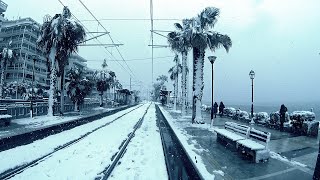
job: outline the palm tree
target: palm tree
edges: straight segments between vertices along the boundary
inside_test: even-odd
[[[169,69],[168,73],[170,74],[170,79],[175,82],[174,83],[173,85],[174,87],[174,110],[177,110],[176,104],[177,104],[178,88],[178,77],[182,70],[182,67],[180,63],[179,64],[179,59],[177,54],[174,59],[174,61],[176,64],[176,65]]]
[[[191,42],[193,49],[193,104],[192,123],[197,122],[201,122],[202,120],[201,110],[203,90],[204,86],[203,78],[203,74],[205,51],[208,47],[213,53],[217,48],[223,47],[228,52],[230,47],[232,46],[232,42],[229,36],[220,34],[220,33],[209,30],[213,28],[217,21],[217,16],[218,18],[220,12],[218,8],[212,7],[206,7],[197,17],[193,18],[192,27],[192,31]]]
[[[70,81],[65,84],[69,98],[72,100],[75,105],[74,111],[78,111],[78,106],[84,103],[84,98],[88,95],[89,95],[92,89],[93,83],[87,79],[85,78],[83,78],[83,74],[81,70],[77,69],[71,69],[67,74],[68,77]]]
[[[49,61],[50,71],[50,86],[48,106],[49,106],[48,115],[53,116],[53,106],[54,92],[56,80],[57,76],[61,78],[61,104],[62,108],[64,105],[63,101],[64,97],[63,83],[64,79],[64,68],[68,62],[68,58],[70,55],[78,50],[78,45],[84,41],[85,37],[85,31],[81,25],[71,19],[71,12],[67,7],[63,7],[63,14],[56,14],[53,18],[47,17],[41,28],[41,33],[37,42],[39,47],[42,48]],[[63,110],[63,108],[60,109]]]
[[[182,84],[181,82],[182,94],[182,116],[185,116],[187,112],[188,93],[187,88],[188,90],[188,74],[187,59],[188,53],[191,49],[191,43],[190,39],[192,34],[191,27],[192,20],[188,19],[184,19],[183,21],[183,25],[176,23],[174,24],[176,28],[179,31],[175,32],[170,32],[168,35],[168,42],[172,50],[176,52],[181,53],[182,61],[182,74],[181,78]]]
[[[5,73],[6,65],[8,61],[13,61],[15,57],[14,53],[11,49],[7,48],[3,48],[2,52],[0,53],[1,67],[1,76],[0,93],[0,97],[3,98],[3,94],[4,84]],[[11,44],[11,40],[8,45],[9,47]]]
[[[107,82],[108,76],[108,75],[107,71],[103,70],[99,72],[98,73],[96,78],[97,78],[96,88],[97,86],[97,91],[101,92],[99,93],[100,97],[100,107],[104,106],[103,105],[103,92],[107,90],[109,85]]]

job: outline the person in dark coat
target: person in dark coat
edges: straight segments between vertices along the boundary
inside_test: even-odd
[[[223,112],[225,107],[222,101],[221,101],[219,105],[219,112],[221,118],[223,116]]]
[[[213,106],[213,112],[216,119],[216,115],[218,111],[218,105],[216,101]]]
[[[279,110],[280,116],[280,131],[283,131],[285,119],[285,117],[287,110],[287,108],[283,103],[280,108],[280,112]]]

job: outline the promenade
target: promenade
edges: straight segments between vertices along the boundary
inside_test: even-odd
[[[281,179],[298,179],[296,180],[312,179],[318,152],[318,138],[297,135],[290,133],[268,128],[257,124],[253,125],[255,129],[271,132],[271,140],[269,144],[269,148],[271,152],[271,156],[268,161],[259,163],[254,163],[244,156],[240,154],[234,149],[227,148],[222,144],[216,141],[217,136],[214,132],[214,128],[224,128],[224,123],[227,121],[248,125],[247,123],[227,118],[218,117],[214,119],[213,127],[209,127],[211,122],[209,113],[203,112],[205,124],[193,124],[192,125],[190,111],[187,116],[182,118],[179,111],[172,111],[171,109],[165,108],[172,118],[171,120],[176,127],[181,130],[187,139],[189,145],[194,147],[193,151],[200,157],[207,171],[215,176],[215,179],[268,179],[272,180]]]

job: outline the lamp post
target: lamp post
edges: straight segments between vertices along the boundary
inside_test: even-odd
[[[211,114],[211,126],[213,126],[213,114],[215,113],[213,113],[214,97],[214,71],[213,66],[216,59],[216,56],[208,56],[208,58],[212,66],[212,99]]]
[[[253,81],[255,77],[255,73],[252,69],[249,73],[249,76],[252,82],[252,96],[251,103],[252,101],[251,108],[251,120],[250,124],[254,124],[253,115],[253,109],[254,95],[253,97],[254,93],[254,88]]]

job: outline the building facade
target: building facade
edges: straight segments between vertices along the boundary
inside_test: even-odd
[[[5,82],[9,82],[13,81],[31,83],[33,78],[33,67],[34,69],[34,79],[35,83],[45,87],[47,86],[47,61],[42,52],[37,46],[36,43],[38,36],[40,32],[40,24],[30,18],[22,18],[22,19],[10,21],[6,21],[2,22],[2,27],[0,33],[0,49],[9,48],[13,50],[16,54],[16,58],[11,62],[7,62],[5,69]]]
[[[5,71],[5,82],[11,82],[13,81],[29,83],[31,84],[33,80],[33,72],[34,74],[34,83],[48,89],[50,83],[47,63],[47,59],[42,52],[37,46],[36,42],[40,33],[40,29],[41,25],[31,18],[21,18],[23,19],[2,22],[2,26],[0,32],[0,46],[1,50],[7,47],[11,49],[16,53],[17,57],[13,61],[6,64]],[[70,69],[75,67],[85,71],[86,67],[86,60],[80,56],[76,54],[72,54],[69,59],[69,63],[66,67],[66,72]],[[11,43],[9,46],[9,41]]]

